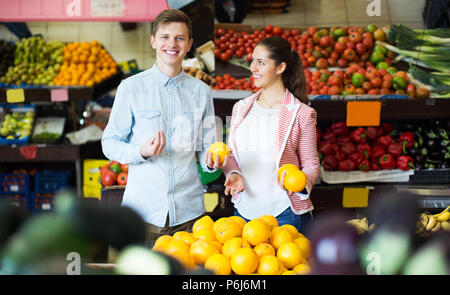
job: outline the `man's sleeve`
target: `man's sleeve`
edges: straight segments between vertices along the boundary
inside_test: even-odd
[[[117,161],[124,164],[143,161],[147,161],[141,156],[140,150],[140,146],[136,144],[132,144],[128,142],[128,136],[130,135],[133,121],[133,115],[130,103],[131,94],[127,89],[126,84],[122,82],[119,86],[117,90],[114,102],[108,122],[103,134],[101,142],[104,155],[111,160]]]

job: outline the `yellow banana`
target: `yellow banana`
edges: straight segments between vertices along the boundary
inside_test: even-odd
[[[450,222],[448,221],[443,221],[445,222],[441,222],[441,228],[446,231],[450,231]]]
[[[438,217],[443,214],[449,211],[450,210],[450,206],[446,207],[448,208],[445,208],[442,212],[432,215],[437,218]]]
[[[441,214],[437,217],[436,217],[438,221],[443,222],[449,220],[450,216],[450,212],[448,211],[444,212],[443,214]]]
[[[440,222],[436,222],[435,226],[431,229],[432,232],[436,232],[441,228],[441,224]]]
[[[429,217],[430,216],[424,213],[423,212],[420,216],[420,222],[422,223],[423,227],[424,229],[428,223]]]
[[[429,216],[428,222],[426,226],[426,230],[430,230],[435,226],[438,221],[437,220],[434,216]]]

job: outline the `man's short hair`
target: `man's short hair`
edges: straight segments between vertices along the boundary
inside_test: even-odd
[[[166,24],[175,22],[180,23],[185,23],[187,27],[188,31],[189,37],[191,40],[193,38],[192,33],[192,23],[190,18],[183,12],[179,10],[175,9],[169,9],[162,11],[156,18],[153,23],[152,30],[152,35],[155,36],[158,29],[161,24]]]

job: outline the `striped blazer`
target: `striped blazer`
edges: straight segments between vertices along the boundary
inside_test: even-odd
[[[296,165],[307,175],[307,194],[298,193],[290,198],[291,208],[295,214],[299,215],[313,210],[313,205],[309,197],[311,191],[316,180],[319,175],[319,169],[320,165],[317,151],[316,138],[316,132],[317,114],[314,109],[299,101],[290,91],[286,90],[280,111],[275,141],[275,147],[271,155],[276,164],[276,168],[288,163]],[[260,90],[251,96],[237,102],[233,108],[229,134],[228,139],[228,145],[232,151],[227,166],[223,169],[226,176],[233,171],[240,171],[239,164],[239,156],[235,141],[236,133],[237,128],[247,115],[253,104],[259,96],[262,90]],[[240,198],[239,194],[232,198],[233,202],[237,202]]]

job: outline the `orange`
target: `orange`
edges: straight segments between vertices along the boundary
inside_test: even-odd
[[[221,254],[223,248],[223,244],[217,241],[211,241],[211,242],[217,249]]]
[[[273,246],[271,244],[267,243],[261,243],[254,247],[254,249],[255,253],[260,257],[267,255],[275,255],[275,250]]]
[[[208,151],[212,153],[213,162],[217,154],[219,157],[219,163],[223,163],[225,156],[229,155],[231,151],[224,142],[216,142],[209,146],[209,148]]]
[[[259,264],[257,270],[258,274],[263,275],[280,275],[282,268],[281,270],[282,265],[277,257],[273,255],[268,255],[260,257]]]
[[[192,244],[190,250],[190,254],[193,258],[195,263],[203,265],[209,257],[215,254],[218,254],[219,252],[215,246],[211,242],[199,240]]]
[[[275,249],[276,250],[278,250],[283,244],[294,241],[294,237],[290,231],[286,229],[281,227],[278,227],[272,230],[272,234],[270,240],[270,242]]]
[[[286,225],[282,225],[281,228],[284,228],[290,231],[292,234],[294,238],[298,237],[299,232],[298,231],[296,227],[290,224],[284,224]]]
[[[292,270],[296,273],[300,275],[302,275],[310,273],[311,269],[311,267],[307,264],[301,264],[303,263],[296,265]]]
[[[197,240],[193,237],[192,233],[190,233],[186,231],[178,231],[180,232],[176,232],[173,236],[173,239],[179,240],[184,242],[190,245]]]
[[[268,241],[271,235],[271,229],[269,224],[268,224],[264,221],[260,219],[256,219],[249,221],[244,227],[242,233],[242,237],[248,241],[251,245],[255,246],[261,243],[269,242]]]
[[[268,215],[264,215],[258,218],[263,220],[270,225],[271,229],[272,229],[279,226],[278,221],[274,216]]]
[[[293,170],[288,172],[285,176],[283,183],[286,190],[293,192],[299,192],[303,190],[306,186],[307,180],[306,174],[303,172],[299,170]]]
[[[244,239],[240,237],[234,237],[229,240],[223,245],[222,252],[226,257],[231,258],[232,256],[238,249],[243,248],[251,248],[250,244]]]
[[[207,269],[208,269],[212,271],[217,275],[230,275],[231,273],[231,265],[230,260],[229,258],[222,254],[214,254],[207,259],[204,266],[206,270]]]
[[[223,217],[219,219],[214,222],[212,229],[215,231],[216,231],[218,227],[219,227],[221,223],[225,223],[228,218],[227,217]]]
[[[193,237],[200,240],[209,241],[216,241],[216,239],[215,232],[211,229],[204,228],[193,233]]]
[[[162,236],[161,236],[156,240],[152,249],[152,250],[156,251],[160,251],[164,252],[164,250],[167,245],[173,238],[172,236],[168,235],[164,235]]]
[[[311,255],[310,254],[310,242],[307,238],[301,237],[298,238],[294,240],[294,241],[301,251],[302,255],[305,259],[309,259]]]
[[[231,260],[231,267],[233,271],[237,274],[242,275],[247,275],[253,273],[257,269],[259,261],[258,257],[252,249],[248,248],[240,248],[232,255]]]
[[[186,243],[182,241],[174,239],[172,239],[166,246],[164,252],[170,255],[173,252],[181,250],[189,252],[190,246]]]
[[[298,246],[293,242],[289,242],[284,244],[279,248],[277,252],[277,256],[286,268],[291,269],[301,262],[302,260],[302,254]]]
[[[239,224],[234,221],[230,219],[226,219],[225,221],[221,223],[216,227],[215,234],[216,238],[219,242],[224,243],[230,239],[234,237],[236,237],[241,236],[242,232],[242,228]]]
[[[301,237],[306,238],[302,233],[298,232],[298,236],[296,237]]]
[[[194,232],[198,231],[202,229],[212,229],[214,222],[211,218],[211,217],[207,215],[197,220],[193,225],[192,231]]]
[[[298,170],[298,167],[296,165],[292,164],[284,164],[283,166],[278,169],[277,173],[278,177],[278,181],[281,182],[281,176],[284,171],[286,171],[285,177],[286,176],[288,171],[297,170]]]
[[[240,225],[242,229],[247,222],[241,217],[239,216],[231,216],[229,217],[228,218],[234,221]]]

